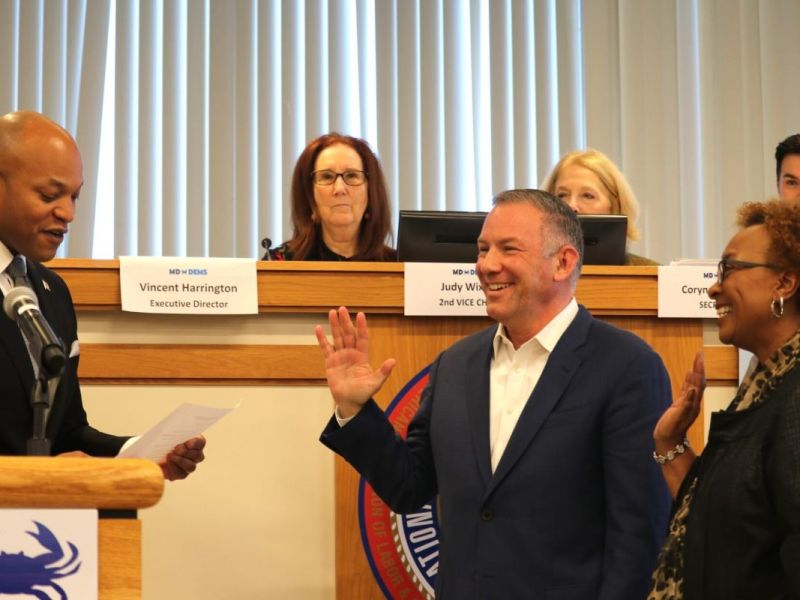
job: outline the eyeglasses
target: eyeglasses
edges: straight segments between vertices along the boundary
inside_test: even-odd
[[[727,276],[733,271],[743,269],[747,269],[759,267],[763,267],[775,270],[782,269],[779,265],[768,263],[758,263],[725,258],[719,261],[717,269],[717,282],[721,285]]]
[[[349,186],[359,186],[364,184],[367,179],[367,175],[364,171],[358,170],[347,170],[343,172],[336,172],[332,170],[319,170],[312,172],[311,176],[312,182],[316,185],[325,186],[329,186],[333,185],[338,177],[341,177],[344,183]]]

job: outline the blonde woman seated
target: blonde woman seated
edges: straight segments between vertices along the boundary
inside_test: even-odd
[[[640,233],[636,225],[639,208],[638,203],[627,181],[613,162],[607,156],[596,150],[591,149],[584,151],[574,151],[563,156],[543,182],[541,187],[565,202],[579,214],[620,214],[628,217],[627,236],[629,243],[640,238]],[[657,265],[658,263],[650,259],[630,253],[626,253],[625,265]]]

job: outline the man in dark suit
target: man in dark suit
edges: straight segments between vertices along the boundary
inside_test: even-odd
[[[57,388],[47,426],[52,453],[83,453],[99,456],[115,456],[129,439],[100,432],[90,426],[83,407],[77,374],[79,352],[76,318],[70,294],[62,278],[39,263],[53,259],[74,217],[76,204],[83,182],[81,157],[75,141],[68,132],[44,116],[31,112],[17,112],[0,117],[0,301],[18,282],[19,273],[13,265],[21,265],[39,301],[41,312],[64,344],[68,359]],[[0,319],[0,454],[12,455],[26,454],[26,441],[32,434],[32,412],[29,401],[36,368],[17,324],[3,315]],[[192,472],[203,458],[204,438],[198,437],[177,446],[160,464],[166,479],[182,479]]]
[[[395,512],[412,512],[438,494],[442,517],[440,566],[436,586],[437,598],[633,600],[646,597],[653,565],[666,530],[670,498],[653,457],[653,426],[670,401],[670,384],[661,360],[640,338],[595,319],[573,299],[584,249],[581,229],[573,210],[550,194],[536,190],[515,190],[498,194],[478,240],[477,272],[487,301],[488,314],[500,324],[466,338],[444,351],[431,366],[430,380],[404,442],[372,399],[395,365],[391,358],[374,371],[369,365],[367,320],[361,312],[353,323],[345,307],[329,313],[333,345],[318,326],[316,334],[326,360],[326,374],[337,409],[320,440],[351,463]]]

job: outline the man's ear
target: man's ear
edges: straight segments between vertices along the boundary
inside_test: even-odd
[[[576,248],[568,244],[564,244],[557,252],[555,256],[558,261],[554,277],[555,281],[564,281],[571,278],[577,266],[579,259],[579,254]]]

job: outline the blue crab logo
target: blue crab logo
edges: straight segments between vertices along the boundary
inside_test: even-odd
[[[0,593],[6,594],[31,596],[41,600],[51,600],[52,596],[43,590],[48,588],[58,594],[59,600],[68,600],[68,595],[54,580],[72,575],[80,569],[79,554],[77,547],[69,541],[67,544],[71,554],[64,561],[65,553],[60,542],[52,532],[40,522],[33,521],[37,530],[25,532],[34,538],[47,552],[31,557],[27,556],[23,552],[15,553],[0,552]]]

